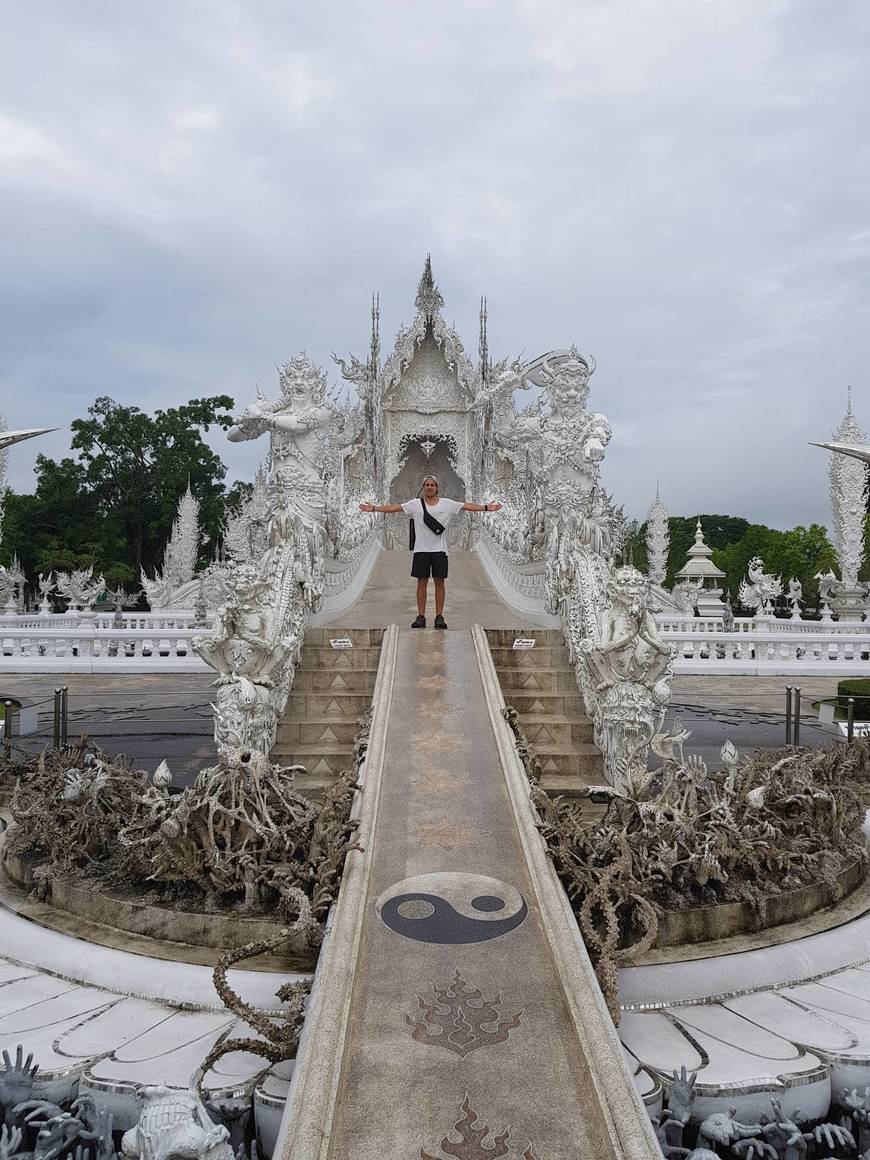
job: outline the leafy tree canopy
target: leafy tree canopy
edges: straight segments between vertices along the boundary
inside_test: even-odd
[[[727,574],[722,584],[731,594],[736,607],[740,583],[746,576],[748,563],[755,555],[763,558],[766,572],[783,575],[784,591],[792,575],[801,582],[805,599],[812,608],[818,599],[818,583],[814,578],[817,573],[837,569],[837,556],[823,525],[798,526],[786,532],[753,523],[741,517],[702,514],[698,516],[669,518],[670,542],[666,585],[673,586],[675,573],[685,564],[688,552],[693,543],[696,525],[700,517],[706,543],[713,548],[713,563]],[[623,558],[631,561],[644,572],[648,570],[645,523],[630,525]],[[866,525],[870,531],[870,515]]]
[[[704,532],[705,541],[711,548],[722,548],[741,539],[750,526],[749,521],[741,517],[715,514],[703,514],[691,517],[671,516],[668,520],[670,539],[666,586],[671,587],[674,582],[674,575],[685,564],[688,552],[693,543],[698,519],[700,519]],[[646,546],[647,521],[638,525],[635,521],[629,525],[624,556],[626,560],[630,559],[636,566],[646,573],[648,564]]]
[[[88,410],[88,418],[72,422],[72,448],[79,456],[56,461],[39,454],[36,465],[37,485],[34,495],[7,494],[0,559],[7,563],[16,552],[29,577],[50,570],[93,566],[111,584],[137,584],[140,565],[151,571],[160,564],[179,501],[189,482],[200,504],[200,520],[205,538],[203,556],[210,556],[219,536],[224,516],[224,464],[202,437],[214,425],[225,429],[231,425],[232,397],[220,395],[148,414],[133,406],[122,406],[108,397],[99,397]]]

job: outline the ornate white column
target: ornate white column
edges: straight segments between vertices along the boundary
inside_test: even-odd
[[[864,555],[864,526],[866,506],[867,464],[860,459],[834,452],[831,457],[830,484],[835,546],[840,566],[841,581],[833,587],[832,609],[843,620],[861,620],[864,611],[865,595],[864,586],[858,583],[858,574]],[[853,445],[866,443],[866,434],[859,426],[853,414],[850,388],[846,413],[840,425],[833,434],[835,442]]]
[[[649,580],[653,585],[664,586],[667,572],[669,544],[669,536],[668,513],[660,499],[659,485],[657,481],[656,497],[648,512],[646,538]]]

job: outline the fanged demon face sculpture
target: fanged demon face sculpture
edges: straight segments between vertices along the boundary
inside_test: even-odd
[[[281,394],[284,402],[292,404],[296,410],[308,403],[318,404],[322,402],[325,396],[327,384],[325,373],[312,363],[305,352],[300,352],[279,368]]]
[[[648,580],[638,569],[631,565],[625,565],[615,570],[608,587],[613,603],[619,603],[635,612],[643,610],[647,603],[649,591]]]
[[[544,368],[550,377],[547,390],[552,403],[559,411],[568,412],[585,407],[589,392],[589,379],[595,368],[594,360],[584,358],[573,345],[568,356],[554,368],[547,363]]]

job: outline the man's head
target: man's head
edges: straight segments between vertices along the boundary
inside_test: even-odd
[[[421,492],[426,499],[431,499],[437,497],[439,493],[439,487],[437,478],[433,475],[428,475],[423,478],[421,488]]]

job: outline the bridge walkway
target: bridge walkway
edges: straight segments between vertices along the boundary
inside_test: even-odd
[[[461,1137],[470,1156],[491,1154],[542,1160],[659,1156],[647,1117],[633,1085],[578,937],[573,942],[563,893],[542,863],[543,849],[506,770],[508,748],[493,726],[495,674],[485,672],[486,643],[482,630],[417,631],[392,627],[385,633],[360,815],[360,839],[366,854],[352,856],[323,954],[282,1130],[284,1160],[379,1160],[455,1156]]]

